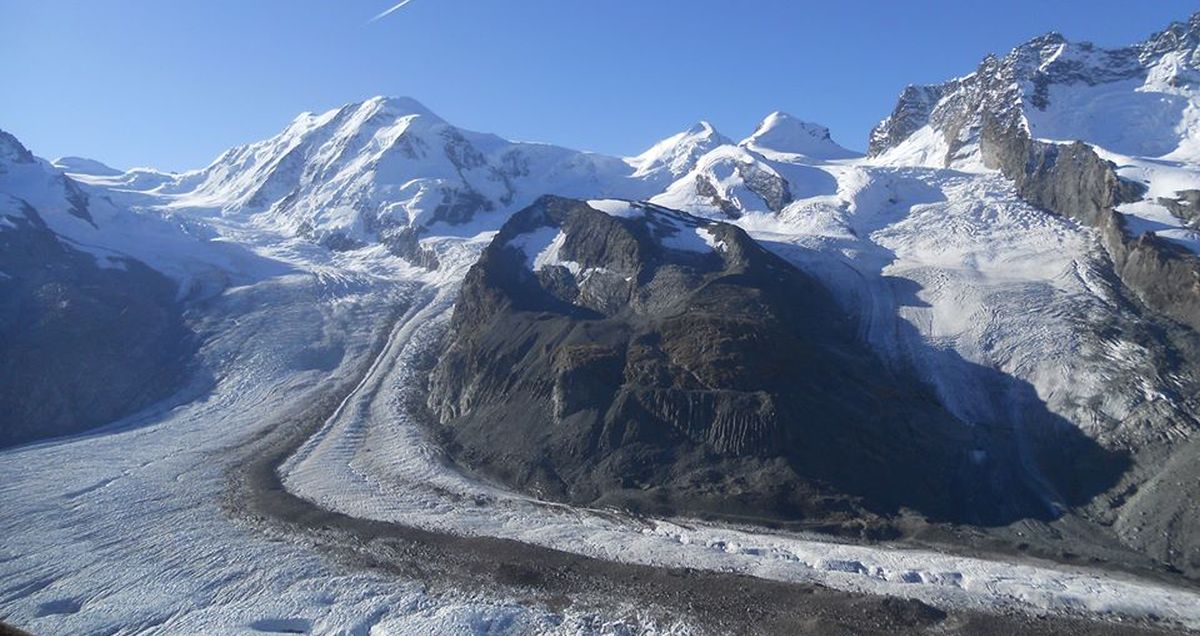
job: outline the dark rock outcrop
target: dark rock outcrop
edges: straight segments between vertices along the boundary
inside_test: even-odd
[[[929,123],[933,110],[946,92],[948,85],[933,85],[929,86],[909,85],[902,91],[892,112],[889,116],[872,129],[869,136],[868,151],[869,156],[876,156],[896,146]]]
[[[1157,197],[1156,202],[1165,207],[1176,217],[1185,222],[1191,229],[1200,229],[1200,190],[1194,189],[1189,189],[1176,192],[1174,198],[1166,197]]]
[[[466,277],[441,359],[432,373],[430,404],[449,452],[459,463],[539,495],[577,503],[741,518],[787,520],[856,528],[904,506],[937,518],[986,523],[1047,512],[1024,476],[1009,432],[982,430],[956,420],[916,381],[889,369],[858,342],[854,325],[819,284],[766,250],[737,228],[646,205],[636,214],[611,216],[577,201],[545,197],[508,221]],[[691,233],[699,244],[677,249]]]

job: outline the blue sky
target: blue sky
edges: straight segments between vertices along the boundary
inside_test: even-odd
[[[400,0],[0,0],[0,128],[14,133],[40,156],[83,155],[123,168],[142,165],[171,169],[200,168],[229,146],[269,137],[301,111],[319,111],[379,94],[413,96],[456,125],[517,139],[542,141],[615,154],[631,154],[703,118],[732,138],[744,137],[766,113],[778,109],[829,126],[842,145],[862,149],[870,126],[890,111],[896,94],[908,83],[929,83],[970,72],[985,53],[1000,52],[1048,30],[1106,45],[1128,44],[1200,9],[1199,1],[1059,0],[835,1],[765,0],[416,0],[378,22],[369,20]]]

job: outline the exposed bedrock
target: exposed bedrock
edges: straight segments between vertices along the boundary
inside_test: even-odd
[[[1032,437],[999,423],[958,421],[912,376],[888,368],[857,340],[855,324],[817,282],[766,250],[738,228],[647,205],[613,216],[577,201],[547,197],[511,217],[466,277],[441,359],[431,375],[430,405],[450,454],[467,467],[542,496],[580,504],[736,518],[792,522],[871,535],[884,527],[879,517],[905,507],[942,520],[995,524],[1030,516],[1047,517],[1110,487],[1124,468],[1123,457],[1105,452],[1064,422],[1059,427],[1036,399],[1027,400],[1031,419],[1051,422]],[[1052,467],[1082,462],[1093,468],[1068,474]],[[1021,394],[1008,377],[996,379],[996,390]]]

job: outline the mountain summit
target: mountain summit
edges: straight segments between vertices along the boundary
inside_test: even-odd
[[[799,155],[813,159],[824,160],[846,159],[856,157],[860,155],[841,146],[831,139],[830,131],[826,127],[801,120],[786,113],[776,111],[767,116],[758,126],[753,134],[739,144],[752,150]]]
[[[1200,159],[1200,12],[1185,23],[1176,23],[1138,44],[1108,50],[1087,42],[1074,43],[1053,32],[1025,42],[1002,57],[987,56],[974,73],[935,86],[909,86],[902,93],[892,114],[871,132],[869,154],[897,164],[917,162],[938,166],[977,166],[979,134],[988,120],[1006,128],[1019,128],[1038,138],[1064,141],[1085,140],[1117,153],[1196,162]]]
[[[703,155],[721,146],[732,144],[731,140],[720,134],[708,121],[701,121],[687,130],[671,136],[657,143],[645,152],[629,161],[637,168],[635,176],[670,180],[678,178],[691,170]]]

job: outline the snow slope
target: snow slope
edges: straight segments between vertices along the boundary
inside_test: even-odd
[[[710,123],[702,121],[687,130],[662,140],[638,156],[627,161],[636,168],[634,176],[658,182],[669,181],[685,174],[696,164],[700,157],[718,147],[731,144],[731,140],[717,132]]]
[[[79,157],[62,157],[51,162],[55,167],[69,174],[75,174],[97,176],[106,176],[111,177],[123,174],[123,171],[111,167],[97,160]]]
[[[303,113],[276,137],[229,150],[204,169],[176,175],[161,183],[146,183],[154,193],[170,196],[171,208],[253,220],[255,225],[333,245],[356,246],[387,240],[394,230],[441,225],[442,233],[498,226],[507,215],[547,192],[569,195],[599,194],[638,198],[650,194],[655,179],[654,157],[647,156],[640,175],[623,159],[580,152],[545,144],[511,142],[492,135],[455,128],[411,98],[378,98],[319,114]],[[131,177],[114,177],[97,183],[143,190]],[[665,156],[672,152],[669,144],[658,149]]]
[[[777,111],[767,116],[759,125],[751,136],[744,140],[739,144],[749,149],[764,154],[778,153],[784,155],[794,155],[818,161],[855,158],[861,155],[842,147],[832,140],[829,130],[824,126],[800,120],[786,113]]]
[[[23,215],[22,204],[32,208],[49,229],[74,248],[94,255],[101,266],[118,266],[121,258],[134,258],[169,276],[179,284],[181,298],[211,292],[228,284],[281,272],[283,268],[279,263],[266,260],[238,244],[221,240],[214,230],[202,224],[151,208],[134,211],[120,195],[107,189],[89,186],[42,159],[35,157],[12,136],[0,130],[0,219],[9,215]],[[6,225],[0,221],[0,232]]]

